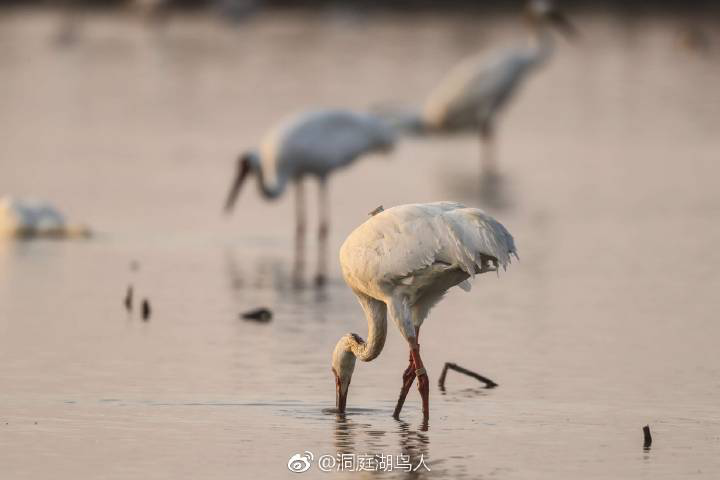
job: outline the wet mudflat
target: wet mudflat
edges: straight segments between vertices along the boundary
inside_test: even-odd
[[[431,378],[431,422],[422,429],[418,393],[412,389],[400,423],[391,418],[407,356],[406,346],[392,326],[384,353],[374,362],[356,367],[346,418],[328,412],[335,404],[329,354],[340,335],[351,331],[366,336],[366,323],[352,293],[343,285],[335,258],[330,283],[323,291],[292,289],[292,195],[268,206],[250,189],[244,191],[231,220],[220,215],[235,156],[285,113],[316,106],[366,107],[383,101],[417,102],[460,57],[523,36],[511,18],[360,16],[336,12],[309,17],[280,13],[263,14],[238,28],[224,27],[201,17],[178,17],[158,32],[130,17],[95,14],[85,17],[75,45],[58,49],[50,39],[58,27],[55,13],[17,11],[0,16],[0,171],[0,191],[49,198],[98,231],[92,240],[0,243],[0,446],[3,475],[9,478],[285,478],[293,454],[410,455],[416,464],[421,454],[432,471],[418,471],[419,478],[717,478],[720,472],[720,372],[718,307],[719,165],[717,55],[698,55],[679,45],[672,18],[654,17],[631,25],[613,16],[581,16],[575,20],[584,32],[582,45],[559,44],[553,63],[529,82],[503,120],[499,134],[503,207],[488,209],[514,233],[522,260],[504,274],[478,277],[470,294],[456,289],[433,311],[421,334],[422,355]],[[369,158],[332,179],[333,250],[377,206],[452,198],[477,207],[477,139],[462,138],[404,141],[391,159]],[[487,391],[475,380],[450,371],[444,394],[435,385],[446,360],[476,370],[501,384]],[[121,304],[129,283],[138,298],[152,299],[152,318],[143,323],[137,304],[131,314]],[[273,308],[272,322],[242,322],[237,314],[259,306]],[[642,449],[644,424],[651,424],[654,440],[649,452]],[[305,475],[322,476],[315,464]]]

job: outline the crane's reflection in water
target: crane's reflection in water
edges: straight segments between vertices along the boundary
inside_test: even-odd
[[[245,256],[238,253],[238,248],[226,247],[224,251],[224,260],[228,287],[235,298],[241,298],[243,291],[252,290],[262,291],[270,289],[295,301],[305,302],[309,301],[319,303],[328,299],[328,288],[344,286],[342,279],[333,277],[320,287],[307,282],[299,284],[289,268],[287,259],[280,256],[274,256],[262,255],[253,259],[250,265],[243,268],[243,264],[240,258]]]
[[[421,422],[417,428],[404,421],[393,421],[393,428],[385,430],[369,422],[357,421],[358,417],[363,418],[366,413],[381,415],[386,412],[379,412],[372,409],[349,409],[349,414],[335,414],[334,431],[334,446],[339,454],[365,454],[374,455],[377,461],[383,456],[392,455],[393,457],[402,456],[403,460],[411,465],[414,470],[420,464],[420,468],[410,472],[411,478],[422,478],[429,471],[421,465],[425,463],[432,472],[432,460],[430,456],[430,439],[428,423]],[[399,473],[409,473],[399,470],[395,470]]]

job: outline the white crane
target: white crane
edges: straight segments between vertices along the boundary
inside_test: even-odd
[[[290,180],[295,183],[296,195],[295,264],[295,281],[300,283],[304,268],[304,242],[306,221],[303,179],[307,176],[317,177],[319,184],[319,203],[318,268],[315,283],[320,286],[325,282],[327,271],[327,241],[329,229],[329,205],[327,189],[327,177],[332,171],[349,165],[362,155],[374,152],[385,152],[391,150],[395,141],[394,129],[379,117],[340,110],[324,110],[299,115],[282,123],[266,135],[258,152],[245,152],[237,161],[237,172],[224,208],[228,212],[232,210],[244,181],[250,173],[255,175],[260,193],[266,199],[271,200],[281,196]]]
[[[548,0],[531,0],[527,7],[527,19],[532,32],[530,45],[494,51],[488,56],[471,57],[452,69],[427,98],[420,113],[400,115],[396,120],[409,132],[420,134],[442,134],[468,131],[479,132],[483,150],[481,158],[482,173],[496,174],[496,162],[493,149],[495,124],[499,113],[512,97],[528,74],[549,59],[554,49],[553,35],[549,27],[554,26],[571,37],[576,31],[562,13]]]
[[[40,237],[53,238],[90,237],[90,229],[85,226],[68,224],[63,214],[51,204],[40,201],[24,200],[8,196],[0,198],[0,238],[36,238]]]
[[[388,314],[410,346],[410,363],[403,375],[403,384],[393,417],[398,418],[408,392],[417,375],[422,400],[424,420],[429,418],[429,385],[426,371],[420,358],[418,339],[420,328],[431,309],[451,287],[458,285],[466,291],[470,290],[468,279],[482,273],[508,267],[512,255],[517,256],[513,238],[504,226],[481,210],[450,202],[398,206],[374,215],[350,234],[341,247],[340,258],[344,279],[356,295],[367,319],[369,331],[366,341],[354,333],[347,334],[339,340],[333,352],[332,367],[336,382],[336,402],[339,413],[345,411],[348,391],[356,360],[371,361],[381,353],[386,339]]]

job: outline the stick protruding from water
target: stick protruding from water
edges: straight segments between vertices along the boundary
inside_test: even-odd
[[[652,444],[652,438],[649,425],[645,425],[643,428],[644,442],[643,447],[645,450],[649,450]]]
[[[464,374],[474,378],[481,382],[485,383],[486,388],[494,388],[498,386],[498,384],[492,380],[477,373],[466,369],[457,365],[456,363],[446,362],[443,369],[438,382],[440,390],[445,391],[445,381],[448,369],[453,370]]]
[[[133,289],[132,285],[129,285],[127,289],[126,294],[124,300],[124,304],[125,308],[128,312],[132,312],[133,302]]]
[[[142,317],[143,321],[149,321],[151,314],[151,308],[150,303],[148,299],[143,299],[142,304],[142,311],[141,309]]]
[[[267,323],[272,319],[273,315],[272,311],[269,309],[264,307],[260,307],[255,309],[245,312],[241,314],[241,318],[246,320],[250,320],[262,323]]]

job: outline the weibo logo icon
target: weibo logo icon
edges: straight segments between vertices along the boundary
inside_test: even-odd
[[[309,451],[305,451],[304,454],[296,454],[290,457],[288,464],[288,468],[291,472],[298,473],[303,473],[309,469],[314,458],[313,454]]]

